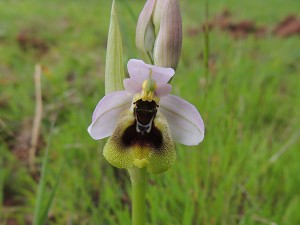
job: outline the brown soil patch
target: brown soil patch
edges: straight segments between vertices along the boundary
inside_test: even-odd
[[[267,32],[268,29],[271,34],[279,37],[283,37],[283,38],[295,35],[300,35],[300,20],[297,16],[293,15],[288,15],[281,21],[276,25],[272,32],[267,27],[261,26],[257,26],[254,21],[248,20],[244,20],[238,21],[234,20],[231,11],[225,10],[220,13],[214,17],[215,18],[210,21],[206,24],[208,25],[204,24],[197,28],[189,28],[187,31],[188,35],[193,36],[205,31],[206,27],[210,30],[217,28],[218,29],[228,33],[235,39],[244,38],[250,35],[254,35],[256,37],[260,37],[264,36]]]
[[[35,50],[38,53],[42,55],[48,52],[49,48],[48,44],[46,41],[39,37],[37,33],[30,30],[23,30],[17,35],[16,39],[20,47],[23,51],[27,51],[31,49]]]
[[[262,36],[264,35],[266,30],[265,28],[261,26],[257,26],[254,21],[248,20],[236,21],[232,18],[232,14],[228,10],[224,10],[219,14],[214,17],[214,19],[208,22],[207,25],[203,24],[200,28],[192,28],[188,29],[188,33],[191,37],[192,36],[204,31],[206,27],[210,30],[214,29],[216,28],[228,33],[234,38],[236,39],[240,38],[244,38],[250,35],[258,36]]]
[[[13,153],[18,159],[27,163],[29,154],[30,142],[31,138],[32,122],[31,120],[25,120],[27,121],[23,121],[23,122],[19,128],[16,135],[11,149]]]
[[[26,165],[28,164],[29,152],[31,139],[32,131],[32,119],[26,119],[19,125],[18,130],[13,132],[14,134],[13,136],[9,136],[6,141],[7,144],[16,158],[22,162]],[[36,151],[37,155],[39,151],[45,144],[45,143],[42,136],[40,136],[37,145],[37,153]]]
[[[18,225],[17,220],[12,218],[10,218],[6,221],[7,225]]]
[[[293,15],[286,16],[283,20],[279,22],[273,31],[273,35],[274,34],[279,37],[288,37],[294,35],[299,35],[300,33],[300,19]]]

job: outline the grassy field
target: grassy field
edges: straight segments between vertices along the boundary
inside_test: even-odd
[[[203,60],[204,36],[198,29],[204,22],[204,2],[197,0],[185,1],[181,0],[184,36],[181,61],[172,82],[173,92],[192,103],[199,109],[206,126],[206,138],[199,146],[189,147],[177,145],[177,160],[174,166],[162,175],[151,175],[147,195],[147,224],[164,225],[300,225],[300,219],[300,80],[300,46],[299,35],[283,38],[273,35],[272,30],[286,16],[299,13],[300,2],[296,0],[210,1],[210,20],[225,9],[230,10],[233,21],[250,20],[266,29],[263,36],[250,34],[242,38],[233,38],[229,32],[215,28],[210,31],[210,73],[206,78]],[[102,148],[105,141],[93,141],[86,131],[96,104],[104,94],[104,71],[106,42],[111,1],[101,0],[80,1],[2,0],[0,4],[0,198],[0,225],[23,225],[32,223],[42,163],[47,147],[49,151],[45,187],[46,193],[41,209],[46,205],[63,165],[59,184],[49,212],[47,224],[71,225],[99,224],[103,225],[130,224],[130,201],[131,189],[127,171],[114,169],[102,156]],[[43,116],[37,154],[37,173],[31,174],[28,169],[28,152],[35,109],[35,98],[33,74],[36,62],[43,65],[42,87],[43,103]],[[124,67],[130,58],[138,58],[134,42],[136,20],[145,1],[140,0],[124,1],[118,0],[118,14],[124,43]]]

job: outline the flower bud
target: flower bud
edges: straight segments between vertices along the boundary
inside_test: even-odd
[[[162,5],[156,4],[154,15],[155,15],[154,20],[155,24],[159,24],[159,29],[156,38],[153,55],[155,65],[165,67],[171,67],[175,70],[180,58],[181,49],[182,41],[182,27],[180,9],[178,0],[169,0],[161,1],[165,3]],[[158,11],[158,13],[155,12]]]
[[[162,67],[171,67],[176,69],[180,56],[182,41],[182,25],[179,4],[178,0],[148,0],[145,5],[139,17],[136,32],[136,44],[139,52],[143,60],[147,62]]]
[[[152,64],[153,60],[153,49],[155,40],[154,25],[152,21],[152,14],[154,9],[155,1],[156,0],[148,0],[145,5],[139,16],[139,17],[136,29],[136,45],[140,55],[143,61],[149,64]]]

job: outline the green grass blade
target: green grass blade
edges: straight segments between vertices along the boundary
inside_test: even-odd
[[[47,165],[49,154],[49,150],[51,142],[52,136],[52,132],[50,132],[48,140],[48,144],[45,152],[45,156],[44,156],[42,165],[41,176],[39,184],[38,190],[35,207],[34,216],[34,220],[33,225],[40,225],[39,221],[40,221],[43,219],[41,218],[43,206],[43,200],[45,197],[46,176],[47,169]],[[53,130],[53,126],[55,126],[52,124],[51,130]]]
[[[127,2],[126,0],[124,1],[120,1],[125,7],[128,12],[128,14],[129,14],[131,18],[133,23],[136,23],[137,22],[137,18],[136,14],[133,9],[131,3],[130,5],[128,0]]]
[[[62,174],[65,163],[63,163],[60,170],[58,175],[53,189],[46,205],[44,208],[44,210],[42,214],[41,215],[40,220],[38,224],[45,224],[47,220],[48,213],[51,206],[57,189],[60,182],[60,181]]]

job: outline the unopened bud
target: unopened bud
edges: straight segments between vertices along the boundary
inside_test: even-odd
[[[136,45],[140,55],[143,61],[149,64],[153,64],[153,52],[154,44],[155,40],[154,25],[152,21],[152,14],[154,9],[155,1],[156,0],[148,0],[145,5],[139,16],[139,17],[136,29]]]
[[[153,56],[155,65],[165,67],[170,67],[175,70],[178,64],[180,57],[182,42],[182,24],[180,11],[179,4],[178,0],[159,0],[165,4],[157,5],[154,12],[155,25],[158,24],[160,25],[156,38],[154,48]],[[159,19],[159,14],[161,15]],[[156,13],[157,10],[159,13]]]
[[[176,69],[180,56],[182,41],[182,25],[179,4],[178,0],[148,0],[145,5],[139,17],[136,32],[136,44],[142,59],[148,63],[163,67],[171,67]]]

